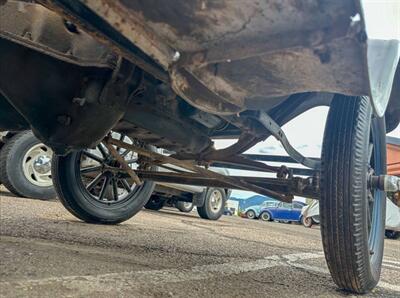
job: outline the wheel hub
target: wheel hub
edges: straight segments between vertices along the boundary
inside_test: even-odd
[[[210,200],[210,204],[213,211],[217,211],[221,208],[222,204],[222,196],[218,191],[214,191],[211,195]]]
[[[395,176],[389,175],[370,175],[369,180],[369,188],[372,189],[377,189],[388,192],[395,192],[400,191],[400,178]]]
[[[45,155],[40,155],[34,160],[33,165],[33,167],[35,171],[41,174],[45,174],[50,172],[51,170],[51,159],[49,156]]]
[[[51,162],[52,150],[48,147],[42,144],[38,144],[31,147],[26,153],[24,157],[22,166],[24,175],[29,182],[35,185],[42,187],[48,187],[52,185],[51,170]]]
[[[83,150],[80,156],[80,163],[81,181],[83,181],[83,186],[92,199],[109,205],[123,201],[132,197],[140,189],[141,185],[124,177],[123,173],[127,172],[127,167],[132,170],[140,166],[136,152],[129,150],[121,151],[118,147],[104,143],[100,143],[95,149]],[[113,153],[114,150],[125,163],[124,165]]]

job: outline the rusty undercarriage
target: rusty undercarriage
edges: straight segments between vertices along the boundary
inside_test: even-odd
[[[369,153],[367,162],[354,154],[342,166],[370,164],[364,175],[352,175],[365,179],[359,184],[371,193],[367,197],[379,196],[385,190],[398,188],[395,180],[388,180],[378,162],[383,153],[375,147],[382,143],[381,136],[397,127],[400,121],[400,85],[399,42],[395,40],[372,40],[367,37],[361,1],[265,0],[234,1],[182,0],[177,1],[39,0],[34,3],[30,1],[0,1],[0,130],[31,130],[59,156],[55,166],[79,164],[83,159],[75,153],[82,151],[96,161],[101,159],[85,149],[101,148],[103,166],[101,175],[89,184],[90,189],[104,179],[99,198],[107,196],[104,186],[112,185],[114,197],[118,198],[119,181],[129,180],[138,186],[153,181],[251,190],[289,203],[295,195],[324,200],[329,195],[326,187],[321,190],[321,183],[328,186],[341,181],[326,177],[346,155],[342,151],[337,157],[328,147],[334,147],[340,128],[347,134],[347,127],[339,127],[340,119],[349,113],[356,106],[356,121],[346,126],[354,128],[351,154],[364,146]],[[281,128],[284,124],[308,110],[318,106],[331,106],[332,112],[327,122],[325,158],[317,159],[303,156],[292,146]],[[279,140],[290,157],[263,156],[244,154],[246,150],[271,136]],[[209,170],[210,166],[274,173],[276,178],[228,176]],[[370,282],[364,284],[363,276],[357,284],[335,279],[339,286],[358,292],[365,292],[377,283],[376,273],[370,273]],[[120,148],[137,153],[142,164],[137,168],[131,168],[120,153]],[[97,221],[90,215],[81,215],[82,206],[66,199],[63,204],[77,216],[90,222]],[[215,150],[212,139],[237,139],[236,143],[224,149]],[[271,166],[268,162],[297,163],[306,167]],[[57,177],[59,187],[70,173],[65,172]],[[108,221],[107,205],[98,217]],[[340,177],[359,169],[355,168],[339,171]],[[168,150],[172,155],[159,154],[154,147]],[[70,184],[59,194],[64,197],[74,185]],[[143,198],[131,216],[145,204]],[[365,119],[369,126],[362,127],[364,114],[371,118]],[[358,139],[354,137],[360,130],[366,130]],[[121,134],[121,138],[112,137],[111,131]],[[367,142],[368,135],[370,144],[353,143],[361,140]],[[125,136],[140,143],[124,141]],[[161,172],[157,168],[168,168],[170,172]],[[126,220],[125,215],[114,222]],[[331,272],[337,272],[336,267],[330,267]],[[126,183],[120,187],[130,190]],[[335,209],[332,204],[326,212]]]
[[[1,128],[5,130],[32,129],[39,138],[61,155],[71,150],[93,147],[112,129],[156,146],[174,151],[177,160],[191,160],[200,165],[235,165],[242,169],[276,172],[279,178],[293,178],[293,172],[283,167],[274,167],[252,160],[240,154],[271,135],[277,137],[296,161],[314,170],[320,169],[318,162],[303,157],[292,148],[280,129],[282,125],[311,108],[322,105],[329,105],[334,93],[372,95],[372,87],[365,64],[366,40],[362,20],[354,23],[350,18],[360,12],[360,8],[350,1],[318,3],[290,4],[288,9],[278,0],[244,6],[234,1],[231,6],[224,2],[197,1],[177,3],[173,6],[157,3],[156,8],[150,3],[94,1],[39,1],[56,12],[51,11],[42,6],[21,1],[8,1],[1,9],[1,102]],[[303,194],[302,188],[307,188],[317,172],[309,171],[311,177],[303,181],[300,177],[294,182],[296,190],[280,195],[267,188],[235,179],[235,183],[225,183],[285,200],[293,193],[317,197],[318,189]],[[400,117],[399,88],[396,84],[390,96],[383,100],[390,101],[386,114],[387,130],[397,126]],[[237,144],[222,150],[214,150],[211,138],[238,138]],[[394,61],[393,44],[389,41],[384,46],[385,53]],[[301,24],[295,31],[284,18],[290,18]],[[24,76],[19,88],[14,88],[15,80]],[[398,66],[395,81],[399,81],[400,71]],[[6,63],[16,65],[12,69],[5,67]]]

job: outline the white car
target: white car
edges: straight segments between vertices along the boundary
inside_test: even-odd
[[[223,215],[225,204],[229,197],[231,192],[229,189],[209,187],[171,183],[158,182],[150,199],[145,206],[146,209],[155,210],[159,210],[165,206],[173,206],[177,208],[182,212],[191,212],[195,206],[200,217],[211,220],[218,220]],[[218,168],[211,168],[212,170],[221,174],[228,175],[228,171],[226,169]],[[170,168],[178,170],[184,170],[172,165],[169,165]],[[160,171],[168,171],[170,170],[160,169]]]
[[[396,206],[391,200],[387,198],[386,201],[386,225],[385,223],[386,228],[385,235],[389,238],[394,239],[400,237],[400,207]],[[305,227],[311,227],[314,223],[319,224],[319,202],[315,200],[310,204],[303,207],[302,212],[302,222]]]

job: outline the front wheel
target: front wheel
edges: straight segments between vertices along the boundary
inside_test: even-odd
[[[202,218],[210,220],[218,220],[223,214],[227,197],[224,189],[216,188],[209,188],[206,193],[205,201],[203,206],[197,207],[198,214]]]
[[[71,153],[65,156],[54,156],[52,165],[53,181],[61,202],[71,213],[83,221],[91,223],[110,224],[114,224],[122,222],[130,218],[142,209],[149,199],[154,189],[154,182],[144,181],[141,185],[137,185],[116,169],[122,169],[119,163],[115,160],[104,146],[101,143],[96,150],[85,150]],[[127,150],[117,148],[125,159],[132,169],[143,168],[140,157],[137,153]]]
[[[248,210],[246,213],[246,217],[249,219],[255,219],[256,217],[255,212],[252,210]]]
[[[369,99],[365,97],[352,97],[336,95],[331,104],[325,129],[322,153],[321,188],[320,210],[321,222],[321,231],[326,261],[334,281],[340,288],[357,293],[366,293],[376,286],[379,280],[380,276],[383,253],[386,201],[385,192],[371,188],[369,182],[371,175],[381,175],[386,173],[386,157],[385,124],[384,118],[378,118],[372,115],[372,110]]]

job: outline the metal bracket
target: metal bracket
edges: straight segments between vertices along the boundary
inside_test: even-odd
[[[129,175],[132,179],[137,185],[141,185],[143,183],[142,182],[138,176],[136,175],[135,171],[131,168],[130,167],[125,160],[118,152],[113,146],[106,141],[103,142],[103,143],[106,147],[112,156],[119,162],[122,167]]]
[[[309,168],[319,170],[321,167],[321,162],[318,160],[308,158],[304,156],[293,147],[289,142],[286,136],[281,128],[268,114],[264,112],[260,112],[257,119],[282,145],[286,151],[289,155],[291,157],[299,163]]]

